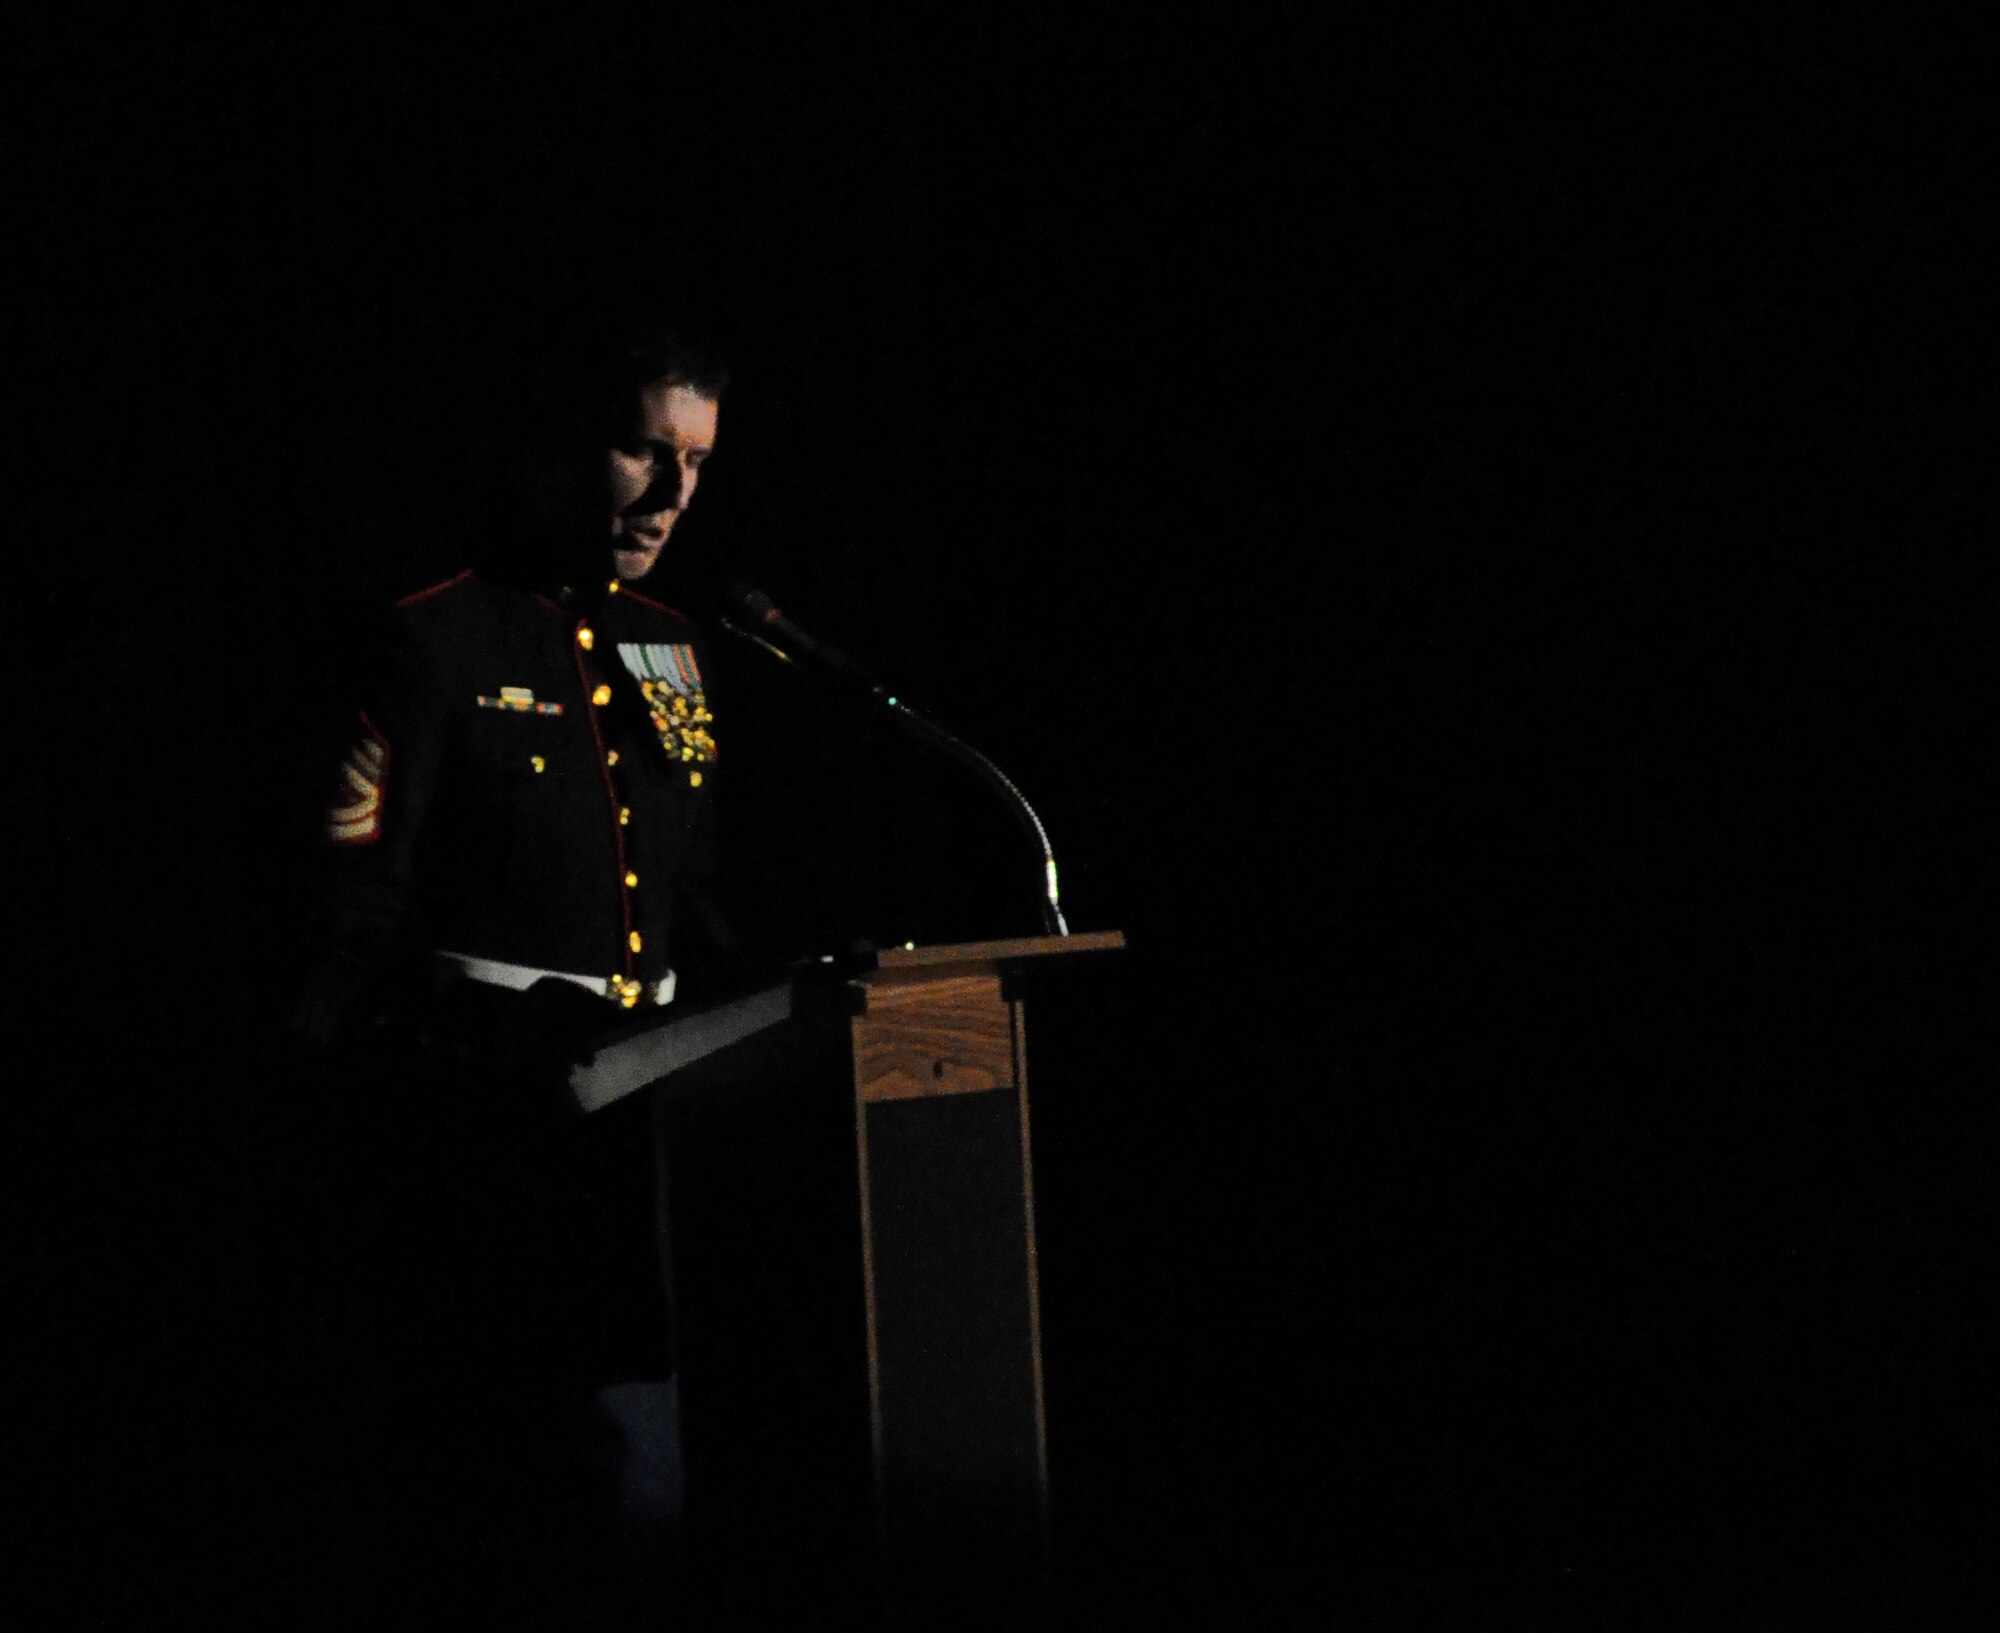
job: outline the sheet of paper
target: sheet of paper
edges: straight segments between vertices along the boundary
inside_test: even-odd
[[[591,1063],[574,1068],[569,1083],[584,1111],[593,1112],[708,1055],[787,1020],[792,1013],[793,983],[789,982],[660,1025],[654,1029],[600,1049]]]

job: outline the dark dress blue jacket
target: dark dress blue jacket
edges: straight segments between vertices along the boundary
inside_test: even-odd
[[[467,572],[395,605],[327,820],[330,929],[336,942],[383,954],[417,947],[652,986],[671,968],[677,928],[715,933],[713,784],[717,768],[716,732],[693,628],[680,613],[622,584],[543,594]]]

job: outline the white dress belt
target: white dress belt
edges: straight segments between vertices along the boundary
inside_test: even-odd
[[[434,955],[474,981],[524,992],[542,980],[553,979],[577,985],[601,997],[630,1006],[642,1000],[652,1006],[664,1006],[672,1001],[676,985],[676,973],[670,969],[662,979],[648,986],[617,976],[603,977],[527,966],[440,950]]]

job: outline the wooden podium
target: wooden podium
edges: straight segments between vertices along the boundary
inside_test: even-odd
[[[1024,987],[1072,959],[1122,948],[1123,936],[1109,932],[880,951],[610,1045],[572,1080],[586,1106],[648,1086],[665,1160],[665,1231],[675,1304],[686,1462],[689,1565],[716,1615],[745,1622],[811,1612],[835,1627],[841,1605],[893,1626],[1018,1626],[1033,1617],[1046,1584],[1047,1477],[1026,1059]]]

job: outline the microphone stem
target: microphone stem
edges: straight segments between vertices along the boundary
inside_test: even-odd
[[[1040,905],[1043,927],[1048,934],[1066,936],[1070,933],[1060,907],[1057,867],[1046,829],[1026,797],[996,764],[966,741],[890,696],[880,700],[888,715],[913,736],[964,764],[1006,801],[1038,846],[1042,857],[1044,888]]]
[[[1045,933],[1066,936],[1070,933],[1060,906],[1057,867],[1046,829],[1025,796],[996,764],[963,739],[904,704],[851,660],[783,623],[765,596],[741,586],[733,595],[746,621],[770,627],[774,622],[815,659],[816,665],[853,689],[867,703],[880,708],[909,734],[961,763],[1003,798],[1041,851],[1043,882],[1040,912]],[[793,655],[754,628],[743,628],[725,616],[718,620],[727,632],[754,644],[785,663],[793,663]]]

